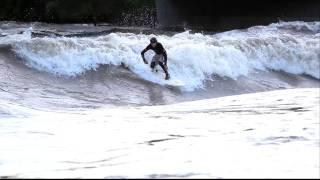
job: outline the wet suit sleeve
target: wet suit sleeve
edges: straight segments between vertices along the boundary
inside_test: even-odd
[[[166,65],[167,63],[167,55],[166,51],[162,45],[163,44],[160,44],[163,51],[164,61]]]
[[[165,64],[167,64],[167,54],[165,49],[163,52],[163,53]]]
[[[141,55],[144,61],[145,59],[144,55],[145,53],[146,52],[151,49],[151,45],[149,44],[141,53]]]

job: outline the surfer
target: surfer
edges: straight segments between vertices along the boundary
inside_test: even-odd
[[[161,43],[159,43],[155,37],[153,37],[150,39],[150,43],[141,53],[142,58],[145,64],[148,64],[144,56],[144,53],[151,49],[152,50],[156,53],[155,54],[152,59],[150,67],[151,67],[153,71],[156,65],[157,67],[158,63],[164,71],[166,75],[165,79],[167,80],[170,79],[170,76],[168,72],[167,61],[167,55],[166,51]]]

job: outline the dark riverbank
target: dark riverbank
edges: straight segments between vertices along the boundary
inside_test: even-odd
[[[186,29],[216,31],[221,31],[246,28],[256,25],[267,25],[271,23],[282,21],[320,21],[320,1],[312,0],[283,0],[279,1],[271,0],[260,0],[256,2],[245,0],[238,1],[220,0],[201,0],[193,1],[171,0],[74,0],[2,0],[0,8],[0,21],[17,21],[32,22],[34,21],[52,23],[91,23],[97,25],[104,23],[123,26],[148,27],[159,29],[172,30],[176,30],[180,31]]]
[[[282,1],[274,0],[260,0],[256,1],[248,0],[199,0],[195,1],[175,0],[156,0],[157,16],[160,26],[168,29],[180,26],[189,29],[196,29],[216,31],[221,31],[247,28],[256,25],[266,25],[281,21],[320,21],[320,1],[314,0],[280,0]]]
[[[53,23],[110,23],[119,25],[144,26],[154,25],[155,15],[155,4],[153,0],[118,0],[114,1],[94,0],[80,0],[82,1],[74,0],[2,0],[0,8],[0,21],[21,21],[28,22],[35,21]]]

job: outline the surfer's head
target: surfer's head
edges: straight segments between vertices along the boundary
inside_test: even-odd
[[[153,36],[150,40],[151,45],[154,47],[155,47],[157,43],[157,39],[154,37]]]

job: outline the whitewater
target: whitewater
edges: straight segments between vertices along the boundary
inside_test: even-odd
[[[320,22],[296,22],[277,22],[266,26],[256,26],[224,32],[195,32],[191,30],[180,32],[151,30],[147,28],[118,27],[107,25],[96,26],[85,24],[66,24],[62,25],[41,23],[0,22],[0,178],[188,178],[319,178],[320,84]],[[152,73],[149,66],[143,63],[140,52],[148,45],[150,37],[156,37],[164,46],[168,55],[168,65],[171,78],[185,83],[183,87],[167,86]],[[145,54],[149,63],[154,54],[150,51]]]
[[[203,81],[207,79],[211,79],[211,75],[215,74],[221,77],[228,77],[234,79],[240,76],[245,76],[256,70],[264,70],[269,69],[296,74],[305,74],[313,77],[319,79],[320,75],[318,70],[320,53],[319,51],[320,43],[319,31],[320,24],[317,22],[312,24],[298,24],[296,27],[289,29],[291,24],[272,24],[266,27],[259,26],[250,28],[244,31],[237,30],[211,35],[204,35],[199,33],[191,34],[188,32],[180,33],[173,36],[160,35],[156,37],[165,45],[168,52],[170,65],[169,69],[174,79],[178,79],[184,82],[186,90],[193,90],[197,88],[203,88]],[[57,75],[74,76],[85,73],[87,71],[96,69],[102,65],[113,65],[117,66],[124,64],[132,71],[143,79],[150,80],[150,69],[141,62],[141,50],[145,48],[153,34],[112,33],[96,37],[31,37],[32,26],[20,35],[9,35],[1,38],[0,43],[12,45],[13,51],[19,56],[25,60],[28,66]],[[146,59],[151,59],[153,54],[149,52]]]

